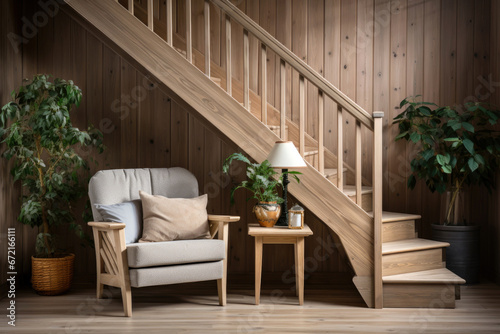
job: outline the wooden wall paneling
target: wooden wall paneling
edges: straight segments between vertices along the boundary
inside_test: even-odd
[[[176,27],[175,25],[176,29],[173,31],[175,31],[181,36],[185,39],[186,35],[186,1],[184,0],[180,0],[175,1],[175,0],[172,2],[175,3],[175,9],[174,13],[176,13],[176,23],[175,21]]]
[[[263,28],[273,36],[276,36],[276,0],[260,0],[259,9],[259,25]],[[276,76],[276,56],[274,52],[269,48],[267,50],[267,100],[271,105],[275,106],[279,105],[279,94],[278,97],[278,105],[275,99],[275,93],[276,81],[279,85],[279,76]],[[279,65],[278,68],[279,71]]]
[[[292,2],[289,0],[277,0],[276,25],[276,39],[279,41],[289,49],[292,50]],[[288,64],[286,67],[286,94],[285,98],[286,104],[285,106],[287,118],[291,118],[291,110],[292,100],[291,87],[292,85],[291,68]],[[276,99],[277,106],[279,100],[279,110],[282,110],[281,102],[282,98],[280,97],[281,93],[281,84],[278,79],[276,82],[275,94],[280,98]],[[279,78],[280,61],[282,61],[276,57],[276,77]]]
[[[340,44],[341,56],[340,89],[345,94],[355,101],[356,98],[356,58],[357,22],[356,18],[357,14],[357,1],[341,2],[341,46]],[[355,128],[355,118],[348,113],[344,113],[343,122],[344,122],[343,143],[344,161],[351,166],[355,166],[355,142],[354,138]]]
[[[369,113],[373,113],[373,56],[374,18],[374,0],[359,0],[357,7],[357,27],[356,50],[356,102]],[[373,157],[370,143],[373,137],[373,132],[362,126],[362,176],[370,180],[372,176],[372,161]]]
[[[396,211],[400,208],[406,208],[407,194],[407,182],[406,177],[407,173],[405,161],[407,156],[406,147],[406,142],[402,141],[395,142],[394,138],[399,134],[399,129],[397,125],[393,125],[392,121],[401,111],[399,108],[400,102],[407,96],[406,85],[406,77],[407,63],[406,59],[407,47],[407,0],[400,0],[397,5],[392,7],[391,12],[391,46],[390,79],[390,108],[385,112],[389,113],[386,117],[389,123],[386,130],[388,136],[387,141],[384,145],[388,147],[388,170],[390,194],[388,198],[389,202],[384,205],[384,210],[392,211]]]
[[[500,172],[497,170],[496,181],[496,188],[490,196],[488,209],[489,213],[489,222],[488,226],[489,232],[488,236],[490,247],[490,256],[482,256],[486,258],[490,257],[492,261],[487,264],[487,274],[495,283],[500,284],[500,241],[500,229],[499,225],[500,219],[500,194]],[[496,1],[491,1],[490,56],[491,62],[490,66],[492,75],[492,81],[496,83],[490,101],[495,107],[500,107],[500,87],[497,86],[500,81],[500,43],[497,42],[500,40],[500,21],[496,18],[500,17],[500,2]],[[491,266],[492,263],[496,264]]]
[[[136,91],[137,73],[136,69],[122,58],[121,67],[121,89],[120,104],[123,108],[123,112],[121,114],[121,168],[136,168],[137,164],[137,154],[138,130],[137,126],[138,122],[138,104]]]
[[[23,225],[18,223],[19,228],[16,230],[20,233],[16,240],[20,246],[22,258],[27,260],[22,262],[21,271],[23,277],[30,279],[31,265],[30,256],[34,254],[35,246],[35,240],[38,229]],[[36,34],[28,39],[27,43],[20,46],[19,55],[22,59],[22,63],[16,65],[21,67],[22,77],[31,80],[33,76],[39,73],[38,66],[38,34]],[[11,9],[6,9],[1,12],[9,16],[1,21],[7,26],[5,27],[10,27],[21,36],[23,35],[20,23],[12,27],[12,20],[15,16]],[[39,6],[34,6],[24,1],[22,3],[22,15],[17,16],[19,21],[23,16],[30,18],[39,10]],[[5,77],[6,87],[9,99],[5,103],[10,100],[10,92],[22,84],[22,82],[18,82],[17,85],[12,82],[7,81],[8,76]],[[9,194],[17,199],[21,193],[20,184],[14,185],[12,182],[13,192],[17,192],[17,194]],[[16,219],[20,208],[20,204],[18,201],[16,205],[5,207],[10,207],[17,208],[13,215]],[[4,50],[8,56],[10,48],[6,47],[1,49]],[[8,166],[8,172],[14,162],[10,162]],[[3,2],[2,5],[9,6],[10,2]],[[2,64],[8,65],[9,57]],[[18,62],[15,58],[10,61]],[[12,177],[9,172],[7,177]],[[6,71],[1,73],[8,73],[6,68]],[[1,39],[7,42],[7,39]],[[17,4],[20,2],[14,2]]]
[[[188,115],[186,111],[174,101],[172,101],[171,106],[171,167],[179,167],[188,168]]]
[[[475,101],[484,102],[489,102],[491,97],[491,91],[499,88],[489,87],[489,78],[492,74],[491,69],[490,47],[491,19],[496,20],[495,16],[490,16],[491,6],[491,1],[487,0],[476,0],[475,5],[474,36],[474,89]],[[487,260],[492,252],[489,243],[489,238],[490,230],[488,218],[486,212],[488,211],[484,203],[488,203],[484,189],[479,189],[473,186],[471,202],[473,209],[478,212],[475,216],[481,226],[481,240],[486,241],[481,243],[480,251],[482,268],[487,272],[491,262]],[[499,82],[498,78],[492,81]]]
[[[452,105],[456,103],[456,69],[457,38],[457,0],[442,0],[441,7],[441,46],[440,68],[441,72],[440,77],[440,104],[445,105]]]
[[[15,270],[8,270],[8,251],[7,246],[8,228],[15,228],[16,240],[16,270],[20,278],[24,271],[29,273],[29,263],[27,266],[22,260],[24,251],[30,250],[23,246],[24,230],[31,237],[31,228],[22,226],[17,220],[20,209],[19,196],[20,198],[20,183],[14,184],[10,171],[14,164],[13,160],[9,162],[2,158],[0,161],[0,208],[2,208],[0,222],[0,243],[2,246],[0,249],[0,265],[2,269],[0,272],[0,298],[3,298],[8,289],[7,280],[7,272]],[[22,84],[23,72],[23,49],[26,45],[11,43],[17,38],[13,35],[22,36],[20,20],[23,9],[22,3],[18,2],[3,2],[0,6],[0,30],[3,37],[0,41],[0,71],[2,74],[0,78],[0,101],[2,106],[12,100],[11,96],[11,92],[16,89]],[[4,151],[5,145],[0,142],[0,152]],[[34,239],[30,238],[25,238],[32,244],[34,244]]]
[[[292,18],[291,31],[292,41],[291,50],[300,58],[305,61],[307,61],[307,28],[308,10],[307,1],[296,0],[292,0]],[[293,69],[291,83],[292,100],[292,104],[290,112],[290,118],[299,124],[299,73]]]
[[[341,57],[340,46],[341,34],[340,23],[341,21],[340,0],[325,0],[325,8],[324,61],[324,77],[336,87],[340,87],[340,74],[341,68],[340,61]],[[331,152],[335,152],[337,148],[337,137],[336,133],[337,125],[337,105],[330,97],[325,97],[325,145]]]
[[[324,1],[321,0],[308,1],[308,8],[307,12],[308,16],[307,23],[307,63],[315,70],[319,73],[323,74],[324,25]],[[306,133],[317,139],[318,133],[318,88],[310,83],[306,83]]]
[[[211,55],[211,59],[216,65],[222,66],[221,59],[221,10],[216,6],[210,2],[210,24],[211,30],[210,35],[211,42],[210,51]]]
[[[424,58],[423,69],[424,75],[423,100],[439,104],[440,90],[440,35],[440,18],[441,0],[426,0],[424,7]],[[430,224],[435,222],[439,216],[440,196],[436,193],[432,194],[424,184],[422,194],[422,210],[420,214],[422,215],[422,230],[418,232],[420,237],[426,237],[430,236]]]
[[[160,90],[155,90],[154,95],[155,102],[154,103],[155,110],[154,115],[154,124],[153,128],[154,134],[154,167],[167,167],[171,166],[170,156],[171,158],[171,138],[170,134],[171,128],[171,99]]]
[[[424,19],[424,3],[420,0],[408,0],[407,21],[407,58],[406,82],[407,96],[423,95],[423,65],[424,51],[423,47],[424,37],[423,33],[424,29],[423,23]],[[413,213],[420,213],[422,208],[422,192],[425,185],[421,182],[417,182],[415,189],[407,192],[407,205],[406,212]],[[407,154],[405,162],[405,168],[409,175],[411,171],[410,161],[413,159],[415,150],[414,146],[407,145]],[[421,232],[421,220],[415,221],[416,230]]]
[[[374,37],[374,69],[373,87],[374,91],[373,96],[373,111],[384,111],[383,127],[384,131],[383,140],[384,144],[383,151],[383,169],[384,173],[383,196],[383,206],[389,205],[389,190],[388,159],[388,148],[387,144],[389,139],[387,134],[388,125],[393,122],[390,119],[390,61],[391,57],[390,50],[390,26],[391,22],[390,9],[390,0],[375,0],[374,16],[375,20]]]
[[[220,214],[227,214],[239,216],[241,217],[240,221],[229,225],[230,239],[229,237],[228,268],[228,272],[247,272],[252,271],[253,262],[251,261],[250,256],[253,252],[253,243],[249,247],[247,244],[248,234],[247,236],[246,203],[245,192],[242,190],[235,192],[235,205],[230,205],[230,195],[233,187],[237,180],[242,180],[245,176],[245,172],[244,165],[239,162],[234,162],[231,166],[229,175],[223,175],[221,187],[221,204],[222,208]],[[222,142],[221,153],[221,163],[231,154],[239,151],[238,148],[231,143]]]
[[[259,75],[260,71],[259,67],[260,51],[260,45],[259,41],[256,37],[249,33],[249,45],[250,53],[249,51],[250,71],[250,89],[257,93],[261,92],[260,91],[259,86]],[[246,8],[245,13],[252,19],[256,22],[260,22],[259,21],[260,6],[259,1],[246,1]]]
[[[242,26],[233,20],[231,20],[231,30],[232,64],[232,75],[233,79],[237,79],[238,81],[243,82],[243,30]],[[246,0],[242,0],[237,3],[237,8],[244,12],[246,5]],[[242,100],[238,102],[244,102]]]
[[[192,47],[200,51],[204,54],[205,47],[204,44],[205,37],[204,18],[204,0],[192,0],[192,18],[191,16],[192,24]]]
[[[194,174],[198,181],[199,189],[199,194],[204,194],[212,191],[212,188],[208,189],[205,183],[205,170],[204,166],[205,160],[205,149],[206,143],[205,128],[199,120],[190,115],[189,120],[189,170]],[[209,198],[209,202],[211,202],[211,198]]]
[[[457,43],[456,56],[456,67],[457,71],[456,76],[456,103],[464,103],[467,98],[474,95],[474,67],[470,65],[474,63],[474,0],[463,0],[458,2],[457,11],[457,27],[456,34],[460,37],[456,39]]]
[[[154,98],[154,92],[155,88],[153,83],[145,76],[138,71],[136,79],[136,87],[133,95],[137,97],[137,121],[138,119],[137,129],[138,133],[137,138],[138,142],[135,144],[138,146],[137,153],[137,168],[148,168],[152,167],[154,159],[153,153],[154,151],[154,134],[151,130],[154,124],[154,117],[155,109],[153,104]]]
[[[54,46],[53,53],[53,62],[58,65],[54,67],[53,73],[54,77],[58,77],[67,80],[73,80],[70,76],[70,65],[71,59],[70,57],[71,49],[68,50],[68,45],[71,45],[71,29],[69,29],[71,21],[69,17],[63,13],[54,16],[54,34],[58,41]]]
[[[477,100],[485,102],[490,98],[491,94],[490,90],[486,87],[484,87],[484,81],[488,82],[488,78],[490,73],[490,34],[491,22],[490,20],[491,0],[477,0],[475,3],[474,38],[474,82],[475,96]],[[483,89],[476,89],[479,85]]]
[[[208,194],[209,200],[207,210],[209,214],[222,214],[222,195],[220,186],[222,177],[222,165],[223,161],[222,152],[222,143],[220,138],[213,132],[207,129],[204,131],[204,157],[205,155],[204,164],[204,171],[203,180],[204,188],[203,193]],[[201,161],[197,162],[201,164]]]
[[[87,124],[87,87],[86,83],[87,75],[87,31],[80,25],[74,21],[72,19],[69,26],[64,29],[70,29],[70,40],[69,49],[70,53],[69,57],[70,61],[69,67],[70,71],[70,75],[69,79],[73,80],[76,85],[82,89],[83,94],[81,104],[77,112],[72,115],[72,122],[79,127],[85,127]]]
[[[104,142],[106,149],[104,154],[105,158],[104,162],[97,166],[97,170],[119,168],[121,159],[120,155],[121,147],[121,118],[126,115],[124,111],[128,107],[121,99],[121,57],[115,53],[105,45],[103,51],[103,64],[102,68],[103,78],[103,82],[102,109],[103,117],[99,124],[95,124],[103,134],[104,138]]]

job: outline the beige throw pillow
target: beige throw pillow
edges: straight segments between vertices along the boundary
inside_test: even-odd
[[[195,198],[186,199],[182,198],[169,198],[162,196],[151,195],[141,191],[139,193],[142,201],[143,213],[143,232],[142,237],[138,242],[153,242],[179,240],[201,239],[210,237],[207,211],[206,209],[208,198],[206,194]]]

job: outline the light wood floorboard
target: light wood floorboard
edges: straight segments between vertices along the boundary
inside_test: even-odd
[[[456,302],[456,309],[367,309],[353,285],[349,283],[337,284],[306,285],[304,305],[299,307],[293,284],[271,284],[264,281],[260,306],[254,305],[254,292],[251,284],[229,287],[226,307],[218,306],[216,283],[214,281],[162,287],[133,289],[133,318],[124,318],[119,289],[105,290],[104,296],[112,294],[114,298],[96,301],[94,288],[89,286],[75,286],[67,295],[52,297],[38,296],[29,289],[23,289],[17,293],[16,304],[17,316],[16,327],[7,326],[5,314],[0,324],[0,332],[4,333],[389,333],[498,333],[500,329],[500,286],[492,284],[485,284],[462,287],[462,299]],[[4,314],[7,298],[0,301]]]

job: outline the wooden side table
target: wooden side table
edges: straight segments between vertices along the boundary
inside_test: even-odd
[[[257,306],[260,302],[260,294],[261,284],[262,266],[263,244],[293,244],[295,253],[296,291],[299,298],[299,304],[303,306],[304,292],[304,238],[313,234],[312,231],[306,224],[303,229],[290,229],[285,226],[277,226],[270,228],[261,226],[257,224],[250,224],[248,228],[248,235],[255,237],[255,302]]]

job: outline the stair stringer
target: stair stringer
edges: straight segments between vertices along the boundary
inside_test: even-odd
[[[258,162],[265,159],[278,137],[261,122],[215,84],[211,80],[138,20],[133,18],[121,5],[113,1],[91,0],[65,0],[69,6],[132,58],[173,93],[175,98],[183,101],[237,145],[247,154]],[[288,190],[303,204],[339,236],[355,273],[354,282],[368,306],[373,308],[373,251],[373,219],[308,163],[308,168],[302,170],[301,180],[300,184],[291,183]]]

